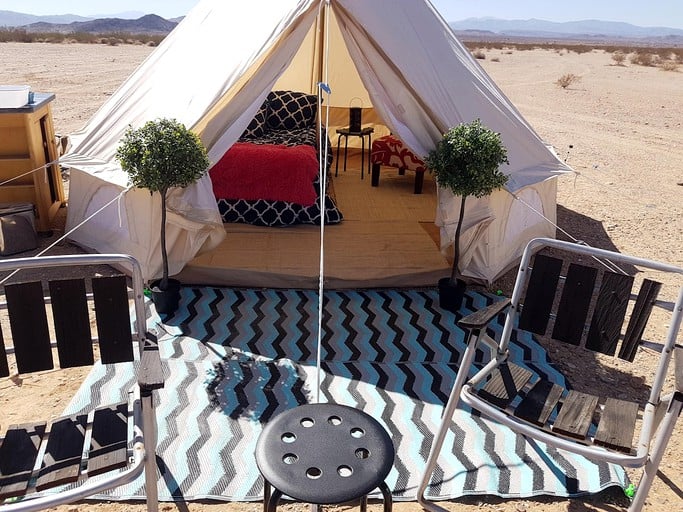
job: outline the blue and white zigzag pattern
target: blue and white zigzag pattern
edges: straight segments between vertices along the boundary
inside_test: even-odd
[[[159,394],[157,413],[159,420],[158,460],[162,461],[160,496],[162,500],[214,499],[244,501],[262,499],[263,484],[255,463],[254,448],[263,424],[281,411],[316,400],[320,380],[319,401],[345,404],[362,409],[378,419],[392,436],[398,455],[387,482],[397,500],[413,500],[421,473],[464,347],[464,334],[456,326],[457,316],[439,308],[435,290],[325,291],[321,376],[316,371],[317,293],[312,291],[209,288],[185,288],[178,313],[162,320],[151,310],[149,326],[165,333],[159,341],[167,377],[165,387]],[[563,496],[591,493],[626,483],[624,470],[616,466],[597,463],[529,441],[465,409],[457,410],[449,432],[428,495],[435,499],[449,499],[470,494],[490,494],[508,498],[543,494]],[[119,364],[114,371],[96,367],[68,412],[91,408],[95,402],[115,401],[132,383],[131,368]],[[513,348],[527,365],[552,380],[562,383],[564,378],[553,368],[541,346],[531,337],[519,335]],[[107,497],[111,499],[135,499],[145,495],[141,479]],[[461,311],[464,315],[491,302],[494,298],[470,291]],[[497,336],[502,326],[493,325],[490,335]]]

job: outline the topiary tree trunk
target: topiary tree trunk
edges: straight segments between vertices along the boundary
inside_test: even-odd
[[[455,285],[457,281],[458,267],[458,262],[459,264],[461,250],[460,249],[460,238],[463,221],[464,221],[465,205],[466,196],[461,196],[461,204],[460,208],[458,221],[454,237],[455,240],[454,245],[454,260],[451,271],[450,280],[451,285]]]
[[[168,256],[166,244],[166,220],[167,216],[166,205],[167,200],[166,197],[168,190],[166,189],[160,190],[161,200],[161,214],[160,239],[162,259],[162,278],[159,284],[159,288],[163,291],[167,290],[168,286],[169,273]]]

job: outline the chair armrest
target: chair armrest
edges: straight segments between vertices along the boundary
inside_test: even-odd
[[[509,298],[505,298],[477,311],[474,312],[464,317],[458,321],[458,325],[463,328],[473,330],[480,329],[485,326],[496,316],[508,306],[511,302]]]
[[[164,378],[160,355],[156,338],[153,334],[147,333],[147,337],[144,341],[141,357],[140,372],[138,376],[138,381],[141,391],[150,391],[164,387]]]

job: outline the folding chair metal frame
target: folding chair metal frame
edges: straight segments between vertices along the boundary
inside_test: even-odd
[[[23,453],[13,441],[29,438],[30,425],[9,426],[13,437],[0,439],[0,453],[6,454],[0,462],[0,490],[7,496],[16,496],[13,500],[0,501],[0,512],[30,512],[81,500],[133,481],[144,471],[148,511],[158,511],[157,470],[155,454],[157,426],[154,408],[154,391],[163,387],[162,366],[155,337],[147,332],[144,298],[144,284],[139,263],[132,256],[116,254],[89,254],[6,259],[0,261],[0,272],[18,269],[108,265],[126,269],[131,273],[135,319],[131,323],[127,278],[91,277],[98,334],[97,341],[92,336],[88,309],[93,308],[85,291],[85,279],[55,280],[50,282],[52,296],[35,305],[34,297],[42,291],[43,282],[6,285],[19,287],[14,293],[32,312],[28,315],[15,305],[13,318],[9,300],[7,314],[11,324],[12,345],[0,344],[0,378],[9,376],[10,364],[7,355],[13,355],[19,374],[54,368],[52,353],[57,348],[60,368],[93,364],[92,342],[99,341],[102,364],[139,361],[136,384],[133,391],[132,414],[128,409],[116,419],[120,438],[114,440],[111,433],[117,426],[106,423],[117,414],[102,415],[100,420],[87,420],[91,434],[85,433],[83,414],[77,422],[73,418],[60,418],[51,422],[38,422],[45,435],[34,436],[35,462],[32,470],[24,471],[18,476],[10,470]],[[79,456],[64,460],[52,457],[49,461],[54,467],[46,467],[51,439],[55,437],[56,453],[74,438],[59,439],[59,434],[66,432],[56,427],[59,420],[71,434],[81,428],[83,460]],[[96,421],[100,421],[104,439],[113,445],[100,447],[102,456],[93,465],[92,472],[103,475],[88,479],[88,465],[93,459],[93,446]],[[37,493],[36,485],[42,478],[44,488],[71,483],[53,493]],[[118,449],[118,469],[110,469],[113,446]],[[90,354],[79,354],[74,340],[80,336],[80,347],[87,346]],[[128,438],[128,417],[133,414],[133,439]],[[48,329],[48,309],[52,310],[54,336]],[[25,488],[18,491],[15,487],[18,479]],[[70,466],[69,477],[65,476],[67,462]],[[136,357],[134,351],[135,343],[139,349]],[[63,297],[74,297],[72,302]],[[33,316],[34,306],[38,314]]]
[[[639,512],[643,506],[683,406],[683,346],[677,342],[683,316],[683,268],[651,260],[552,239],[534,239],[527,245],[522,258],[511,299],[505,299],[462,319],[459,323],[468,333],[468,343],[432,446],[418,490],[418,502],[429,511],[444,510],[425,496],[454,412],[459,403],[463,403],[526,437],[578,454],[595,461],[604,461],[628,467],[644,469],[628,512]],[[525,369],[518,371],[510,357],[509,345],[511,334],[519,325],[525,305],[522,298],[533,276],[532,259],[543,248],[587,261],[595,259],[613,264],[678,275],[678,290],[656,371],[651,383],[648,398],[632,419],[640,418],[640,433],[633,445],[633,431],[620,424],[621,407],[631,410],[627,402],[616,401],[608,403],[604,399],[583,394],[573,395],[584,409],[579,415],[572,408],[574,402],[565,390],[550,391],[552,386],[540,386],[548,393],[536,394],[532,385],[537,384]],[[579,301],[578,294],[586,294],[586,314],[593,313],[589,331],[581,324],[576,332],[583,341],[582,345],[604,345],[608,353],[616,354],[615,336],[622,341],[620,356],[632,360],[636,350],[625,347],[627,336],[634,342],[639,342],[654,302],[653,293],[644,293],[629,310],[631,320],[626,336],[610,333],[608,324],[617,322],[621,329],[631,295],[629,286],[627,292],[609,288],[613,280],[621,280],[619,273],[613,272],[596,282],[595,293],[589,290],[585,278],[574,285],[565,280],[562,285],[563,298],[544,297],[539,304],[550,313],[550,305],[574,307]],[[559,425],[562,408],[575,424],[589,422],[584,433],[564,432]],[[503,331],[497,342],[485,332],[488,322],[500,314],[506,315]],[[475,372],[470,371],[478,348],[489,349],[492,359]],[[673,358],[675,387],[672,393],[663,396],[663,389]],[[557,312],[554,334],[562,330],[562,322],[574,331],[575,310],[565,323]],[[612,310],[602,316],[598,308],[603,302],[623,313],[620,319]],[[588,334],[594,333],[596,341],[588,341]],[[538,283],[548,279],[548,275],[537,278]],[[584,267],[580,264],[572,269],[581,271]],[[596,428],[596,417],[601,419]]]

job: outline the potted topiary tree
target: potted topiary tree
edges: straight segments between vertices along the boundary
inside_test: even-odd
[[[454,240],[454,252],[451,275],[439,281],[439,294],[441,307],[455,312],[460,308],[466,287],[466,283],[458,278],[460,254],[460,238],[465,209],[465,200],[469,195],[479,198],[489,195],[507,183],[508,177],[498,168],[504,163],[508,163],[507,152],[499,135],[482,125],[480,119],[458,125],[446,132],[436,146],[425,159],[426,166],[433,174],[438,185],[462,198]]]
[[[160,280],[150,283],[153,301],[158,313],[172,313],[178,308],[180,283],[176,280],[169,278],[168,259],[166,243],[166,203],[169,190],[176,187],[185,187],[199,180],[207,171],[209,164],[206,150],[198,136],[174,119],[159,119],[154,121],[149,121],[137,129],[130,128],[124,135],[115,155],[123,170],[128,174],[131,184],[136,187],[149,189],[151,196],[158,192],[161,200],[160,236],[162,263],[162,276]]]

